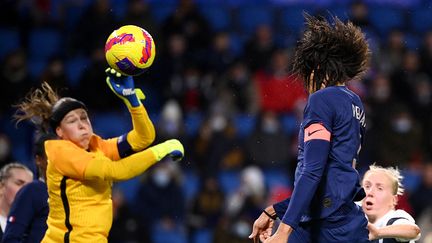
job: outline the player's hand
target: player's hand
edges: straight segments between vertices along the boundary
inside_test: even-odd
[[[288,243],[289,236],[293,230],[290,226],[281,222],[281,223],[275,233],[264,241],[262,242],[266,243]]]
[[[268,238],[271,236],[274,224],[274,220],[269,217],[266,214],[262,213],[261,214],[254,222],[251,235],[249,235],[249,238],[254,240],[254,242],[259,242],[259,240],[263,242]]]
[[[375,240],[379,238],[379,230],[374,224],[370,223],[368,223],[367,228],[368,226],[369,234],[369,240]]]
[[[111,90],[120,98],[123,100],[128,107],[137,107],[141,105],[140,99],[146,98],[140,89],[135,89],[134,82],[133,78],[130,76],[126,76],[122,75],[114,69],[108,67],[105,71],[107,75],[106,81]]]
[[[182,144],[176,139],[171,139],[156,145],[149,148],[154,154],[157,160],[159,161],[163,159],[163,158],[167,156],[171,157],[175,162],[179,161],[183,158],[184,154],[184,149]]]

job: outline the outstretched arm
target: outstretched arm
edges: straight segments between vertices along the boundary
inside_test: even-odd
[[[369,235],[369,240],[372,240],[386,238],[394,238],[403,239],[404,241],[415,240],[419,238],[420,236],[420,229],[417,225],[413,224],[395,224],[386,226],[379,228],[378,228],[374,225],[370,223],[368,223]]]
[[[140,100],[146,98],[140,89],[135,89],[134,81],[131,76],[124,76],[114,70],[114,69],[109,68],[106,70],[107,76],[106,82],[115,95],[122,99],[128,108],[132,117],[133,130],[119,137],[118,142],[118,146],[120,157],[124,157],[134,152],[141,151],[150,145],[155,140],[155,130],[153,124]]]

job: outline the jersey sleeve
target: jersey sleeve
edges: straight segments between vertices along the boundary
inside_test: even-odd
[[[395,213],[396,216],[392,218],[396,218],[391,225],[416,225],[413,217],[405,211],[403,210],[396,210]],[[398,242],[405,242],[410,240],[414,240],[414,241],[418,240],[421,236],[420,234],[414,239],[396,238],[394,239]]]
[[[132,107],[129,109],[132,119],[133,129],[127,133],[117,138],[117,143],[118,151],[121,158],[125,157],[135,152],[141,151],[146,148],[154,141],[155,137],[155,131],[154,126],[148,115],[148,114],[143,105],[142,104],[138,107]]]

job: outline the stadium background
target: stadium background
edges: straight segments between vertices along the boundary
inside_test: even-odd
[[[32,87],[36,87],[43,79],[58,89],[61,94],[81,99],[88,105],[95,132],[104,137],[120,135],[130,128],[129,116],[124,106],[106,86],[104,72],[106,65],[103,51],[105,40],[111,31],[125,24],[134,24],[149,30],[157,43],[157,56],[154,64],[146,73],[136,78],[136,85],[143,89],[147,97],[144,102],[157,128],[158,140],[174,137],[180,138],[186,146],[186,158],[179,164],[165,162],[136,179],[116,184],[114,192],[115,218],[109,242],[245,242],[251,226],[263,206],[289,195],[295,166],[297,130],[306,99],[300,81],[289,75],[289,67],[293,49],[303,26],[303,11],[328,17],[334,15],[344,20],[350,19],[365,32],[372,50],[372,66],[364,79],[350,82],[349,87],[362,97],[367,110],[367,135],[359,163],[360,174],[372,163],[397,166],[403,170],[406,195],[400,199],[400,206],[415,216],[425,239],[432,230],[432,133],[431,129],[432,89],[432,0],[367,0],[363,1],[341,0],[146,0],[43,0],[25,1],[5,0],[0,2],[0,100],[0,164],[18,160],[34,169],[31,152],[34,129],[30,124],[14,125],[10,118],[14,111],[11,107]]]

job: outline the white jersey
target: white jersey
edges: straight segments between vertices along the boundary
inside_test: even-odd
[[[405,211],[403,210],[397,209],[399,210],[391,210],[386,214],[382,217],[377,220],[374,224],[377,228],[381,228],[386,226],[389,220],[393,218],[401,218],[396,220],[391,224],[393,225],[404,224],[408,224],[415,225],[415,221],[412,216]],[[409,239],[398,238],[394,239],[398,242],[405,242],[410,241],[408,242],[413,243],[420,238],[420,234],[414,239],[409,241]],[[381,239],[377,242],[382,243],[383,243],[383,239]]]

